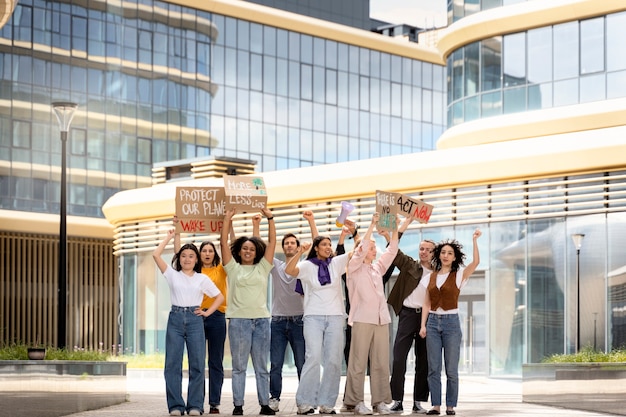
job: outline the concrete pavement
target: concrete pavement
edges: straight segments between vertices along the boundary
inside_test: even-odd
[[[521,379],[501,379],[470,376],[461,376],[457,416],[464,417],[506,416],[525,417],[545,416],[592,417],[605,417],[611,414],[598,413],[521,403]],[[157,372],[129,370],[127,383],[128,399],[126,403],[100,409],[73,414],[72,417],[168,417],[168,412],[165,399],[165,388],[161,370]],[[298,382],[297,376],[284,376],[279,415],[296,415],[295,394]],[[244,407],[244,415],[258,415],[260,408],[257,402],[254,375],[249,375],[246,384],[246,399]],[[220,407],[221,415],[231,416],[232,410],[232,399],[231,380],[226,378],[223,389],[222,403]],[[410,415],[411,405],[410,389],[413,385],[412,379],[407,377],[405,386],[410,388],[406,391],[404,405],[404,415]],[[366,403],[369,407],[369,392],[368,381],[366,378]],[[337,401],[336,408],[338,413],[341,406],[342,390]],[[422,404],[425,408],[430,409],[430,404]],[[183,380],[183,390],[188,382]],[[445,400],[445,376],[444,379],[444,396]],[[341,387],[345,386],[343,378]]]

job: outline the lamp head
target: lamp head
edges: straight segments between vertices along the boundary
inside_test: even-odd
[[[576,250],[580,250],[581,249],[583,240],[585,236],[584,234],[572,234],[571,236]]]
[[[68,132],[76,109],[78,104],[71,102],[53,102],[52,105],[53,110],[58,120],[59,126],[61,132]]]

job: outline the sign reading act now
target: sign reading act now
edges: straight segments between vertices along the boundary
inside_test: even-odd
[[[220,233],[223,225],[223,220],[226,210],[235,207],[239,213],[246,212],[257,212],[262,208],[266,208],[267,196],[264,180],[260,177],[234,176],[224,175],[224,187],[176,187],[176,215],[179,221],[176,226],[176,232],[193,233]]]

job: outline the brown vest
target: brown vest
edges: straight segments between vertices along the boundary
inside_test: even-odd
[[[431,311],[435,311],[440,307],[444,310],[452,310],[458,308],[458,301],[460,290],[456,284],[456,270],[449,273],[448,277],[440,289],[436,286],[437,278],[437,272],[431,273],[428,288],[431,304]]]

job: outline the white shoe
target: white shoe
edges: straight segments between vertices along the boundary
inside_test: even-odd
[[[279,402],[281,401],[275,398],[270,398],[269,401],[269,407],[274,411],[279,411]]]
[[[357,415],[371,415],[373,414],[372,410],[365,406],[364,402],[360,401],[355,407],[354,410],[354,414]]]
[[[176,409],[172,410],[169,414],[171,416],[181,416],[182,414],[180,410]]]
[[[201,415],[200,411],[196,409],[193,409],[188,412],[189,417],[190,416],[199,416]]]
[[[350,405],[345,404],[344,403],[340,409],[340,413],[345,414],[350,413],[354,413],[355,407]]]
[[[318,411],[320,415],[321,414],[336,414],[336,412],[333,407],[321,406],[320,406]]]
[[[374,406],[374,411],[381,415],[386,415],[391,414],[391,411],[387,404],[383,402],[380,402]]]
[[[297,414],[299,415],[303,415],[314,414],[315,411],[314,408],[308,405],[299,405],[297,408]]]

